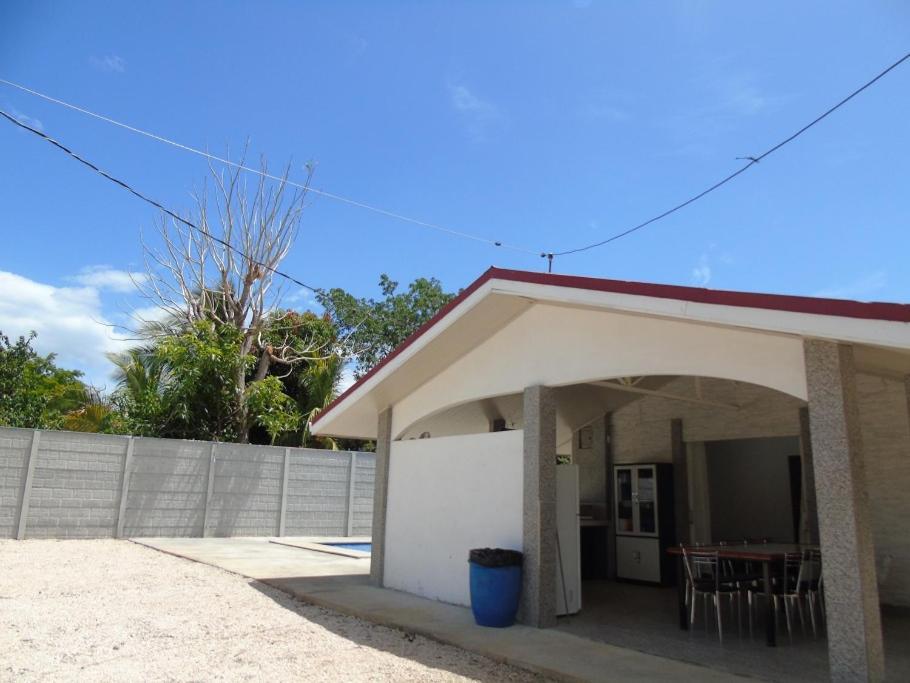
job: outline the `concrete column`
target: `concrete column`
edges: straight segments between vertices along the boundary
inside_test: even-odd
[[[205,493],[202,537],[207,537],[210,535],[209,524],[211,502],[213,494],[216,456],[216,444],[212,443],[210,449],[209,466],[208,470],[206,494]]]
[[[612,413],[607,413],[604,417],[604,461],[606,472],[605,482],[606,486],[606,512],[609,523],[607,538],[607,579],[616,579],[617,572],[616,559],[616,531],[615,508],[615,484],[613,450],[613,426]]]
[[[281,492],[278,527],[278,537],[285,536],[286,528],[287,504],[289,475],[291,455],[291,449],[285,447],[283,463]]]
[[[40,430],[34,430],[25,468],[26,473],[20,498],[19,513],[16,538],[19,540],[25,539],[26,528],[28,517],[33,476],[38,457],[40,438]]]
[[[670,423],[670,432],[671,452],[673,467],[675,533],[675,543],[688,543],[690,534],[690,509],[689,498],[688,467],[686,445],[683,439],[683,423],[681,419],[672,419]]]
[[[129,486],[132,469],[132,465],[134,445],[134,437],[130,436],[127,439],[127,444],[125,452],[120,495],[116,528],[116,538],[123,538],[126,511],[129,493]]]
[[[852,347],[822,340],[805,340],[804,345],[811,436],[827,614],[830,674],[832,681],[881,681],[884,677],[884,659],[875,560],[866,489]]]
[[[801,541],[808,544],[817,544],[819,540],[818,517],[815,481],[815,468],[812,447],[809,411],[808,407],[801,407],[799,411],[801,458],[802,486],[802,500]]]
[[[373,585],[382,586],[384,579],[384,562],[386,519],[392,425],[392,409],[388,408],[379,414],[378,421],[375,460],[375,475],[372,526],[372,539],[370,580]]]
[[[522,591],[519,618],[522,623],[540,628],[556,626],[556,576],[557,554],[556,529],[556,405],[554,391],[548,387],[534,386],[524,390],[523,524],[523,551],[524,555]]]

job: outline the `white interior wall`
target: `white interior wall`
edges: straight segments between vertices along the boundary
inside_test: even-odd
[[[499,547],[522,550],[522,478],[523,430],[392,442],[391,446],[386,523],[384,580],[386,586],[428,598],[465,606],[470,604],[468,556],[470,548]]]

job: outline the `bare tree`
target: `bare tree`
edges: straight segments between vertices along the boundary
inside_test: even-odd
[[[298,235],[306,195],[313,169],[307,165],[308,176],[302,188],[288,184],[288,166],[279,182],[265,178],[267,167],[263,160],[258,180],[249,183],[240,168],[220,171],[209,165],[214,187],[214,200],[210,201],[207,186],[195,195],[194,227],[163,214],[157,226],[162,246],[153,248],[143,240],[145,275],[133,280],[144,297],[166,313],[164,327],[181,328],[203,321],[231,326],[241,334],[241,355],[253,354],[259,359],[249,383],[264,379],[273,365],[282,366],[289,373],[297,363],[323,358],[335,351],[312,339],[301,345],[299,337],[285,336],[283,342],[274,342],[281,320],[279,308],[286,281],[275,275]],[[250,419],[245,399],[248,382],[245,369],[239,363],[235,378],[238,436],[244,443],[248,438]],[[263,338],[268,330],[271,342]]]

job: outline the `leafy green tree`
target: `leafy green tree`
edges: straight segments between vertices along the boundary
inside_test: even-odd
[[[295,431],[301,423],[301,416],[293,399],[285,393],[281,380],[274,376],[270,376],[248,385],[245,397],[249,412],[256,424],[263,428],[270,437],[270,443],[274,444],[280,435]]]
[[[0,424],[15,427],[47,429],[61,429],[66,414],[83,406],[86,401],[86,387],[80,379],[81,372],[57,368],[54,354],[41,356],[31,347],[37,333],[31,332],[27,337],[21,336],[14,342],[0,332]]]
[[[162,428],[165,382],[165,368],[153,345],[129,349],[124,353],[108,354],[108,359],[117,367],[114,376],[117,382],[117,388],[110,399],[126,421],[132,434],[143,436],[158,436]]]
[[[420,278],[412,282],[405,291],[398,292],[398,284],[386,274],[382,274],[379,282],[382,298],[378,300],[370,298],[358,298],[342,289],[336,288],[319,294],[318,299],[338,328],[339,337],[347,339],[353,350],[354,377],[360,378],[384,358],[396,347],[427,322],[456,295],[444,291],[440,281],[434,278]]]
[[[134,433],[161,437],[224,441],[248,441],[248,434],[238,432],[238,424],[248,424],[251,429],[261,428],[267,437],[261,440],[273,443],[283,434],[296,431],[302,418],[294,399],[285,393],[281,378],[272,374],[254,382],[236,383],[237,376],[250,377],[257,365],[257,357],[251,353],[243,354],[243,333],[234,326],[201,320],[181,329],[175,329],[156,338],[152,344],[111,357],[118,367],[118,386],[113,399]],[[280,321],[284,329],[269,332],[292,337],[287,317],[275,315],[275,321]],[[247,415],[248,421],[238,422],[237,414]]]

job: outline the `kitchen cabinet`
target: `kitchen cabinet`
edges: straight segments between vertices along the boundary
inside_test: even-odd
[[[667,463],[618,465],[614,466],[617,578],[666,585],[672,584],[675,579],[675,566],[666,553],[666,549],[675,542],[675,534],[672,465]]]

